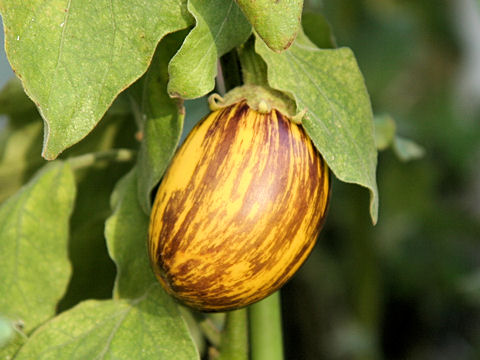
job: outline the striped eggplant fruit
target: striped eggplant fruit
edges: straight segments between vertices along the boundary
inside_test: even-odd
[[[168,292],[185,304],[202,311],[226,311],[246,306],[264,298],[278,289],[297,271],[311,251],[323,224],[329,199],[330,187],[329,171],[325,162],[301,127],[276,110],[266,113],[261,113],[251,108],[243,101],[211,113],[196,126],[176,154],[157,192],[151,215],[149,233],[149,255],[156,277]]]

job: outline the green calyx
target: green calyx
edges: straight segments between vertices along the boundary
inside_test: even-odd
[[[290,119],[294,123],[300,124],[306,112],[306,110],[299,112],[296,111],[296,106],[294,101],[283,93],[273,89],[258,85],[248,84],[234,88],[223,97],[216,93],[209,96],[208,101],[211,112],[220,109],[242,101],[246,101],[249,107],[261,113],[267,113],[275,109],[277,110]]]

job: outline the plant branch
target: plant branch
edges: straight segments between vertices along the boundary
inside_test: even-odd
[[[66,159],[67,162],[71,165],[74,170],[84,168],[92,165],[99,162],[104,161],[127,162],[133,161],[136,156],[136,152],[132,150],[128,149],[113,149],[111,150],[101,151],[82,155]]]

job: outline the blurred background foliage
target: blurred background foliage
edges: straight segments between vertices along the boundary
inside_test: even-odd
[[[330,25],[337,45],[351,47],[356,55],[370,93],[374,114],[394,119],[398,134],[414,140],[424,148],[426,154],[418,160],[403,163],[390,148],[379,153],[378,180],[380,195],[380,213],[378,226],[372,227],[368,212],[368,191],[359,187],[335,181],[327,223],[311,256],[298,273],[282,290],[286,359],[315,359],[420,359],[480,359],[480,0],[305,0],[305,10],[325,17]],[[128,168],[113,164],[114,168],[102,167],[80,175],[80,185],[88,195],[78,202],[75,212],[88,214],[92,205],[100,208],[98,217],[71,223],[77,234],[71,241],[72,250],[82,245],[82,257],[92,258],[92,264],[83,265],[73,257],[74,273],[71,286],[59,309],[66,309],[83,298],[110,297],[114,268],[106,253],[103,237],[103,221],[108,215],[108,195],[114,183]],[[16,190],[41,164],[41,121],[30,102],[21,109],[7,110],[10,120],[0,117],[0,138],[19,126],[29,126],[22,134],[33,133],[34,137],[24,137],[24,144],[12,158],[33,159],[19,180],[0,173],[2,184]],[[134,127],[120,107],[110,111],[108,116],[126,124],[107,132],[112,120],[102,122],[105,129],[90,137],[97,149],[114,145],[130,146],[133,139]],[[208,110],[205,99],[186,101],[185,134]],[[317,31],[318,42],[330,40],[321,35],[328,31],[323,22],[315,23],[315,17],[308,19],[310,30]],[[0,86],[13,76],[3,55],[0,59]],[[23,117],[22,112],[33,112],[36,123],[14,123],[15,118]],[[69,151],[74,154],[92,146],[88,142]],[[8,144],[4,143],[1,155],[7,157]],[[83,292],[86,283],[91,284],[89,294]],[[11,192],[5,188],[0,194],[7,196]],[[98,261],[105,264],[100,272]],[[110,175],[108,182],[100,180]]]
[[[287,359],[480,359],[480,3],[475,0],[428,1],[424,0],[306,0],[306,9],[324,15],[331,25],[338,46],[347,46],[353,49],[365,78],[375,114],[387,114],[395,120],[398,133],[416,141],[425,149],[425,155],[419,160],[403,162],[390,150],[380,151],[377,174],[380,193],[379,225],[372,227],[367,214],[368,196],[364,189],[335,181],[327,223],[312,256],[282,292]]]

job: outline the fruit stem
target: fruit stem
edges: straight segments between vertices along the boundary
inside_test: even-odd
[[[227,312],[225,327],[222,334],[220,349],[220,354],[217,360],[248,360],[248,337],[247,314],[246,308]]]
[[[255,51],[255,37],[253,36],[244,44],[238,48],[238,53],[242,71],[243,80],[244,84],[251,85],[258,85],[268,87],[267,72],[267,65],[263,60]]]
[[[90,153],[70,158],[66,160],[72,167],[75,170],[84,168],[92,165],[98,162],[103,161],[128,162],[135,160],[136,152],[129,149],[113,149],[111,150],[102,151]]]
[[[250,334],[251,360],[262,360],[266,359],[273,360],[283,360],[283,348],[282,325],[281,315],[280,292],[278,291],[268,297],[254,304],[249,307]]]

